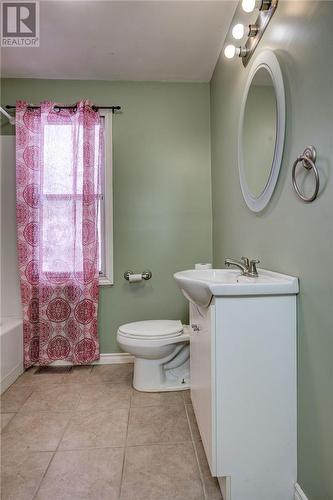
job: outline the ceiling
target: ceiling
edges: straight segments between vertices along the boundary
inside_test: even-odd
[[[151,1],[44,1],[40,1],[40,48],[2,48],[1,77],[63,79],[133,80],[152,81],[209,81],[238,2],[221,0]]]

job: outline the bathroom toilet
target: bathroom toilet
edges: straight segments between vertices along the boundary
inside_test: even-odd
[[[120,348],[134,356],[134,371],[133,384],[134,388],[140,391],[153,392],[184,390],[189,388],[190,382],[190,374],[189,359],[190,355],[189,342],[189,327],[176,320],[152,320],[148,321],[141,321],[125,324],[119,327],[117,334],[117,340]]]

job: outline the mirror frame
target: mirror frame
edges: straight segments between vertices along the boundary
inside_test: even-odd
[[[265,50],[260,53],[254,61],[248,75],[241,106],[238,136],[238,163],[240,183],[243,196],[246,203],[250,210],[254,212],[260,212],[267,206],[272,196],[277,183],[278,178],[282,162],[285,134],[285,93],[282,72],[277,58],[273,51]],[[243,156],[243,126],[246,103],[251,84],[256,73],[260,68],[265,68],[270,74],[274,87],[276,98],[277,124],[276,129],[276,141],[274,151],[274,155],[269,176],[265,187],[259,196],[255,197],[250,190],[246,181],[245,164]]]

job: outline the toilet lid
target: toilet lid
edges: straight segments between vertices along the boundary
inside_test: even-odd
[[[151,320],[147,321],[142,321],[134,322],[123,325],[119,327],[119,332],[133,338],[150,339],[154,339],[167,338],[174,337],[180,335],[183,331],[183,327],[181,321],[177,320]]]

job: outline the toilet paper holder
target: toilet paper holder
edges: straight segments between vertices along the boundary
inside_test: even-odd
[[[146,280],[150,280],[152,277],[152,273],[150,270],[146,270],[141,273],[142,279]],[[124,277],[128,282],[129,280],[129,276],[132,275],[137,274],[130,270],[129,270],[124,273]]]

